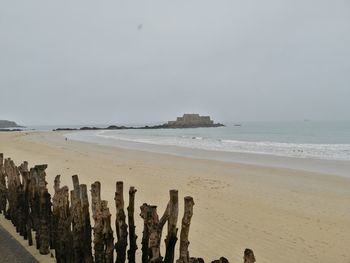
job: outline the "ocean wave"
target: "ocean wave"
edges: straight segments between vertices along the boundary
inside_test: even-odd
[[[157,136],[134,134],[123,134],[104,131],[100,131],[94,135],[107,139],[126,141],[137,143],[141,143],[157,145],[186,147],[187,148],[229,152],[263,154],[279,156],[303,158],[323,159],[332,160],[350,160],[350,144],[316,144],[294,143],[286,143],[266,141],[253,142],[251,141],[244,141],[225,139],[216,139],[197,136]]]

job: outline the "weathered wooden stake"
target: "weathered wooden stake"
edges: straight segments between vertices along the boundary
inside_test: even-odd
[[[177,240],[177,234],[178,228],[177,230],[178,210],[178,191],[176,190],[170,190],[169,212],[168,227],[168,231],[167,236],[165,241],[166,245],[166,252],[164,260],[164,263],[173,263],[174,261],[174,253],[175,247]]]
[[[190,243],[188,238],[192,215],[193,215],[193,210],[194,202],[192,197],[188,196],[184,198],[184,204],[185,206],[184,211],[184,215],[182,220],[182,224],[180,236],[180,252],[179,259],[175,262],[180,263],[189,263],[189,253],[188,248]]]
[[[255,256],[253,250],[252,250],[248,248],[246,248],[244,252],[244,258],[243,256],[244,262],[245,263],[252,263],[256,262]]]
[[[111,215],[108,206],[108,202],[104,200],[101,200],[101,184],[97,181],[91,185],[92,207],[94,221],[95,223],[93,228],[94,232],[94,239],[95,263],[113,263],[114,244],[114,240],[113,233],[111,226]]]
[[[33,228],[36,232],[35,239],[36,237],[36,246],[41,254],[50,254],[50,227],[52,211],[51,210],[51,197],[46,186],[47,186],[45,169],[46,171],[47,165],[45,164],[43,165],[36,165],[34,168],[30,169],[30,188],[31,202],[30,200],[31,213],[30,215],[33,221]]]
[[[101,204],[101,186],[100,182],[97,181],[91,185],[91,200],[92,212],[92,216],[94,220],[94,225],[93,229],[94,233],[94,241],[93,239],[94,247],[94,255],[95,263],[103,263],[104,261],[104,248],[103,225],[102,213]]]
[[[142,240],[142,249],[141,247],[142,255],[142,263],[148,263],[149,261],[149,231],[148,222],[150,219],[148,218],[152,215],[148,212],[149,204],[148,206],[145,202],[140,208],[141,212],[140,215],[143,219],[144,220],[144,224]]]
[[[127,229],[126,218],[124,210],[123,186],[123,182],[119,181],[116,184],[115,200],[116,210],[116,221],[115,221],[117,237],[117,242],[115,245],[115,249],[117,254],[116,263],[124,263],[126,259],[127,237],[128,234]]]
[[[92,255],[91,240],[91,226],[89,210],[89,204],[87,192],[87,187],[85,184],[81,184],[80,187],[80,195],[81,205],[82,211],[81,209],[82,217],[81,216],[82,223],[81,221],[82,229],[82,243],[83,257],[84,263],[92,263],[93,261]]]
[[[105,263],[113,263],[114,244],[114,240],[113,233],[111,226],[111,214],[107,205],[108,205],[107,201],[102,201],[101,204],[103,223],[103,235],[104,239],[105,255]]]
[[[7,194],[6,177],[4,168],[4,164],[3,153],[0,153],[0,215],[1,213],[5,214],[6,212],[7,198]]]
[[[137,234],[136,236],[135,231],[134,212],[134,208],[135,194],[137,191],[132,185],[129,190],[129,205],[127,209],[128,211],[128,216],[129,232],[129,236],[130,248],[128,251],[128,262],[131,263],[135,263],[135,257],[136,251],[138,247],[137,246],[136,239],[137,241]]]
[[[40,254],[41,254],[45,255],[50,253],[50,232],[51,210],[51,200],[50,202],[51,197],[47,190],[47,189],[41,194],[40,203],[40,215],[39,236],[39,245],[40,243],[39,250]]]
[[[18,194],[19,188],[21,184],[19,176],[19,172],[13,161],[9,158],[7,158],[6,160],[5,158],[4,166],[5,176],[7,176],[8,190],[7,198],[9,203],[9,206],[6,214],[6,218],[10,220],[16,228],[16,231],[19,232],[18,225],[17,211],[18,205]]]
[[[73,262],[72,253],[72,243],[71,222],[69,202],[69,190],[67,186],[60,187],[60,175],[57,175],[54,182],[54,187],[55,193],[53,199],[53,227],[52,231],[55,250],[56,260],[59,263]]]
[[[229,263],[229,261],[224,257],[220,257],[220,259],[219,260],[215,260],[210,263]]]
[[[22,183],[19,188],[18,205],[19,205],[18,209],[19,225],[20,233],[24,238],[26,240],[28,239],[27,224],[27,223],[29,219],[29,204],[27,196],[27,190],[29,178],[28,163],[24,162],[20,165],[19,169],[22,179]]]
[[[97,207],[99,204],[100,206],[101,198],[101,185],[99,181],[97,181],[92,184],[91,185],[91,199],[92,217],[94,218],[96,217]]]
[[[142,239],[143,245],[142,251],[143,253],[142,258],[143,262],[156,262],[154,263],[162,262],[162,257],[160,251],[160,244],[162,232],[163,227],[169,217],[169,204],[160,220],[157,213],[157,206],[149,205],[145,203],[140,207],[141,211],[141,216],[144,220],[144,226],[143,241]],[[149,233],[145,233],[146,230]]]
[[[73,250],[73,262],[78,263],[83,262],[84,257],[83,246],[83,242],[82,238],[83,236],[82,215],[81,211],[82,211],[80,196],[80,190],[79,179],[77,175],[73,175],[72,177],[74,190],[71,191],[71,212],[72,220]]]
[[[24,232],[24,239],[29,241],[28,242],[29,246],[33,245],[32,234],[32,224],[30,216],[30,190],[31,180],[30,173],[28,170],[28,163],[24,162],[20,169],[20,171],[22,175],[23,188],[24,194],[23,206],[24,224]]]

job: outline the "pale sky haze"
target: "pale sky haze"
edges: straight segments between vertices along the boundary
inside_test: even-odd
[[[286,0],[175,0],[116,0],[94,1],[88,0],[34,1],[0,0],[0,119],[9,119],[25,125],[44,124],[141,123],[171,120],[185,112],[196,112],[210,115],[217,121],[274,120],[300,120],[307,119],[330,120],[350,120],[350,0]]]

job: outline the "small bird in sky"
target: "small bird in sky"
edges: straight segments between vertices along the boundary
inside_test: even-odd
[[[137,28],[138,30],[142,30],[143,26],[143,24],[139,24]]]

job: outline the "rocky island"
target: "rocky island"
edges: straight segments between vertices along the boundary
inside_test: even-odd
[[[174,121],[169,121],[166,123],[161,125],[149,126],[136,127],[120,126],[112,125],[104,128],[94,127],[69,128],[59,128],[53,130],[55,131],[78,130],[110,130],[133,129],[164,129],[187,128],[200,128],[217,127],[221,127],[225,125],[219,123],[215,123],[211,120],[210,116],[201,116],[198,114],[185,114],[181,117],[179,117]]]
[[[201,116],[198,114],[185,114],[181,117],[177,117],[176,121],[170,121],[166,124],[163,124],[168,128],[190,128],[209,127],[217,127],[224,126],[224,125],[219,123],[215,123],[211,120],[210,116]]]

